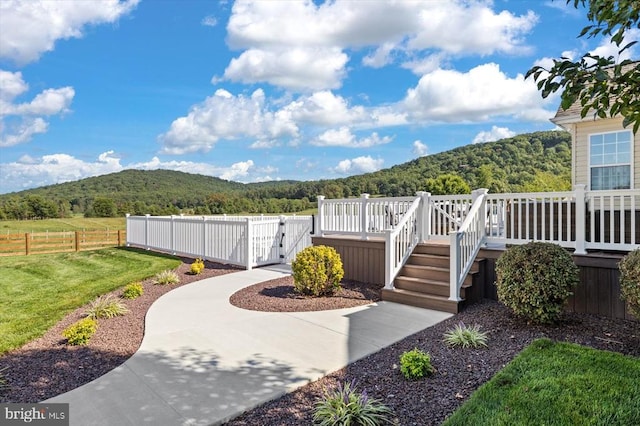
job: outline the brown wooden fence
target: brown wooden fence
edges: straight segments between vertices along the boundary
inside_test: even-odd
[[[44,232],[31,233],[9,234],[0,235],[0,256],[5,256],[39,254],[80,251],[85,250],[91,250],[109,247],[120,246],[126,243],[126,231],[122,230],[94,230],[88,231]]]

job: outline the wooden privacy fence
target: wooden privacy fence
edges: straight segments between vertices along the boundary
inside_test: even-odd
[[[93,230],[91,231],[38,232],[0,235],[0,256],[40,254],[81,251],[86,250],[92,250],[109,247],[122,246],[126,241],[126,232],[123,230]]]

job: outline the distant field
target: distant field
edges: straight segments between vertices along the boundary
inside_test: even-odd
[[[85,218],[80,216],[71,218],[57,219],[31,220],[15,221],[17,220],[0,221],[0,233],[4,234],[8,234],[32,232],[54,232],[84,230],[99,230],[108,229],[117,230],[126,228],[126,220],[124,217],[120,218]]]

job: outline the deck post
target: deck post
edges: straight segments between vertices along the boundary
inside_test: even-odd
[[[386,289],[394,289],[392,278],[391,280],[392,270],[394,265],[395,253],[395,247],[393,243],[392,235],[392,231],[386,231],[385,234],[385,286]]]
[[[247,251],[246,254],[246,270],[252,270],[253,262],[254,245],[253,236],[253,228],[251,218],[247,217],[246,220],[246,237],[247,235],[246,246]]]
[[[431,216],[429,213],[429,205],[431,193],[429,192],[419,191],[416,192],[416,196],[421,198],[421,203],[418,212],[417,212],[419,224],[418,229],[419,232],[418,239],[419,242],[423,242],[429,239],[429,235]]]
[[[324,219],[323,221],[324,213],[324,202],[325,196],[321,195],[317,195],[318,212],[318,216],[317,227],[314,231],[315,234],[320,236],[324,236],[323,230],[324,228]]]
[[[586,236],[586,207],[585,184],[577,184],[574,189],[575,195],[575,203],[576,207],[575,214],[575,230],[576,234],[575,243],[576,245],[574,254],[586,254],[585,244]]]
[[[460,270],[460,265],[459,240],[461,234],[457,231],[451,231],[449,235],[450,253],[450,291],[449,300],[459,302],[460,300],[460,292],[458,288],[458,281],[459,279],[458,274]]]
[[[360,212],[361,226],[361,236],[362,240],[368,240],[367,230],[368,228],[368,222],[367,205],[370,194],[364,193],[361,196],[361,208]]]

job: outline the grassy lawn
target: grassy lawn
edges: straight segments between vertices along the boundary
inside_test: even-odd
[[[121,287],[131,282],[149,277],[164,269],[173,269],[181,263],[177,258],[145,251],[121,248],[112,248],[94,251],[41,255],[0,257],[0,354],[18,347],[35,338],[40,336],[68,313],[92,300],[97,296]]]
[[[640,425],[640,359],[611,352],[603,351],[568,343],[554,343],[544,338],[534,342],[488,382],[479,388],[464,405],[447,420],[443,425],[598,425]]]
[[[76,216],[71,218],[57,219],[31,220],[10,220],[0,221],[0,232],[4,234],[8,234],[32,232],[53,232],[108,229],[117,230],[126,228],[126,218],[85,218],[81,216]]]

